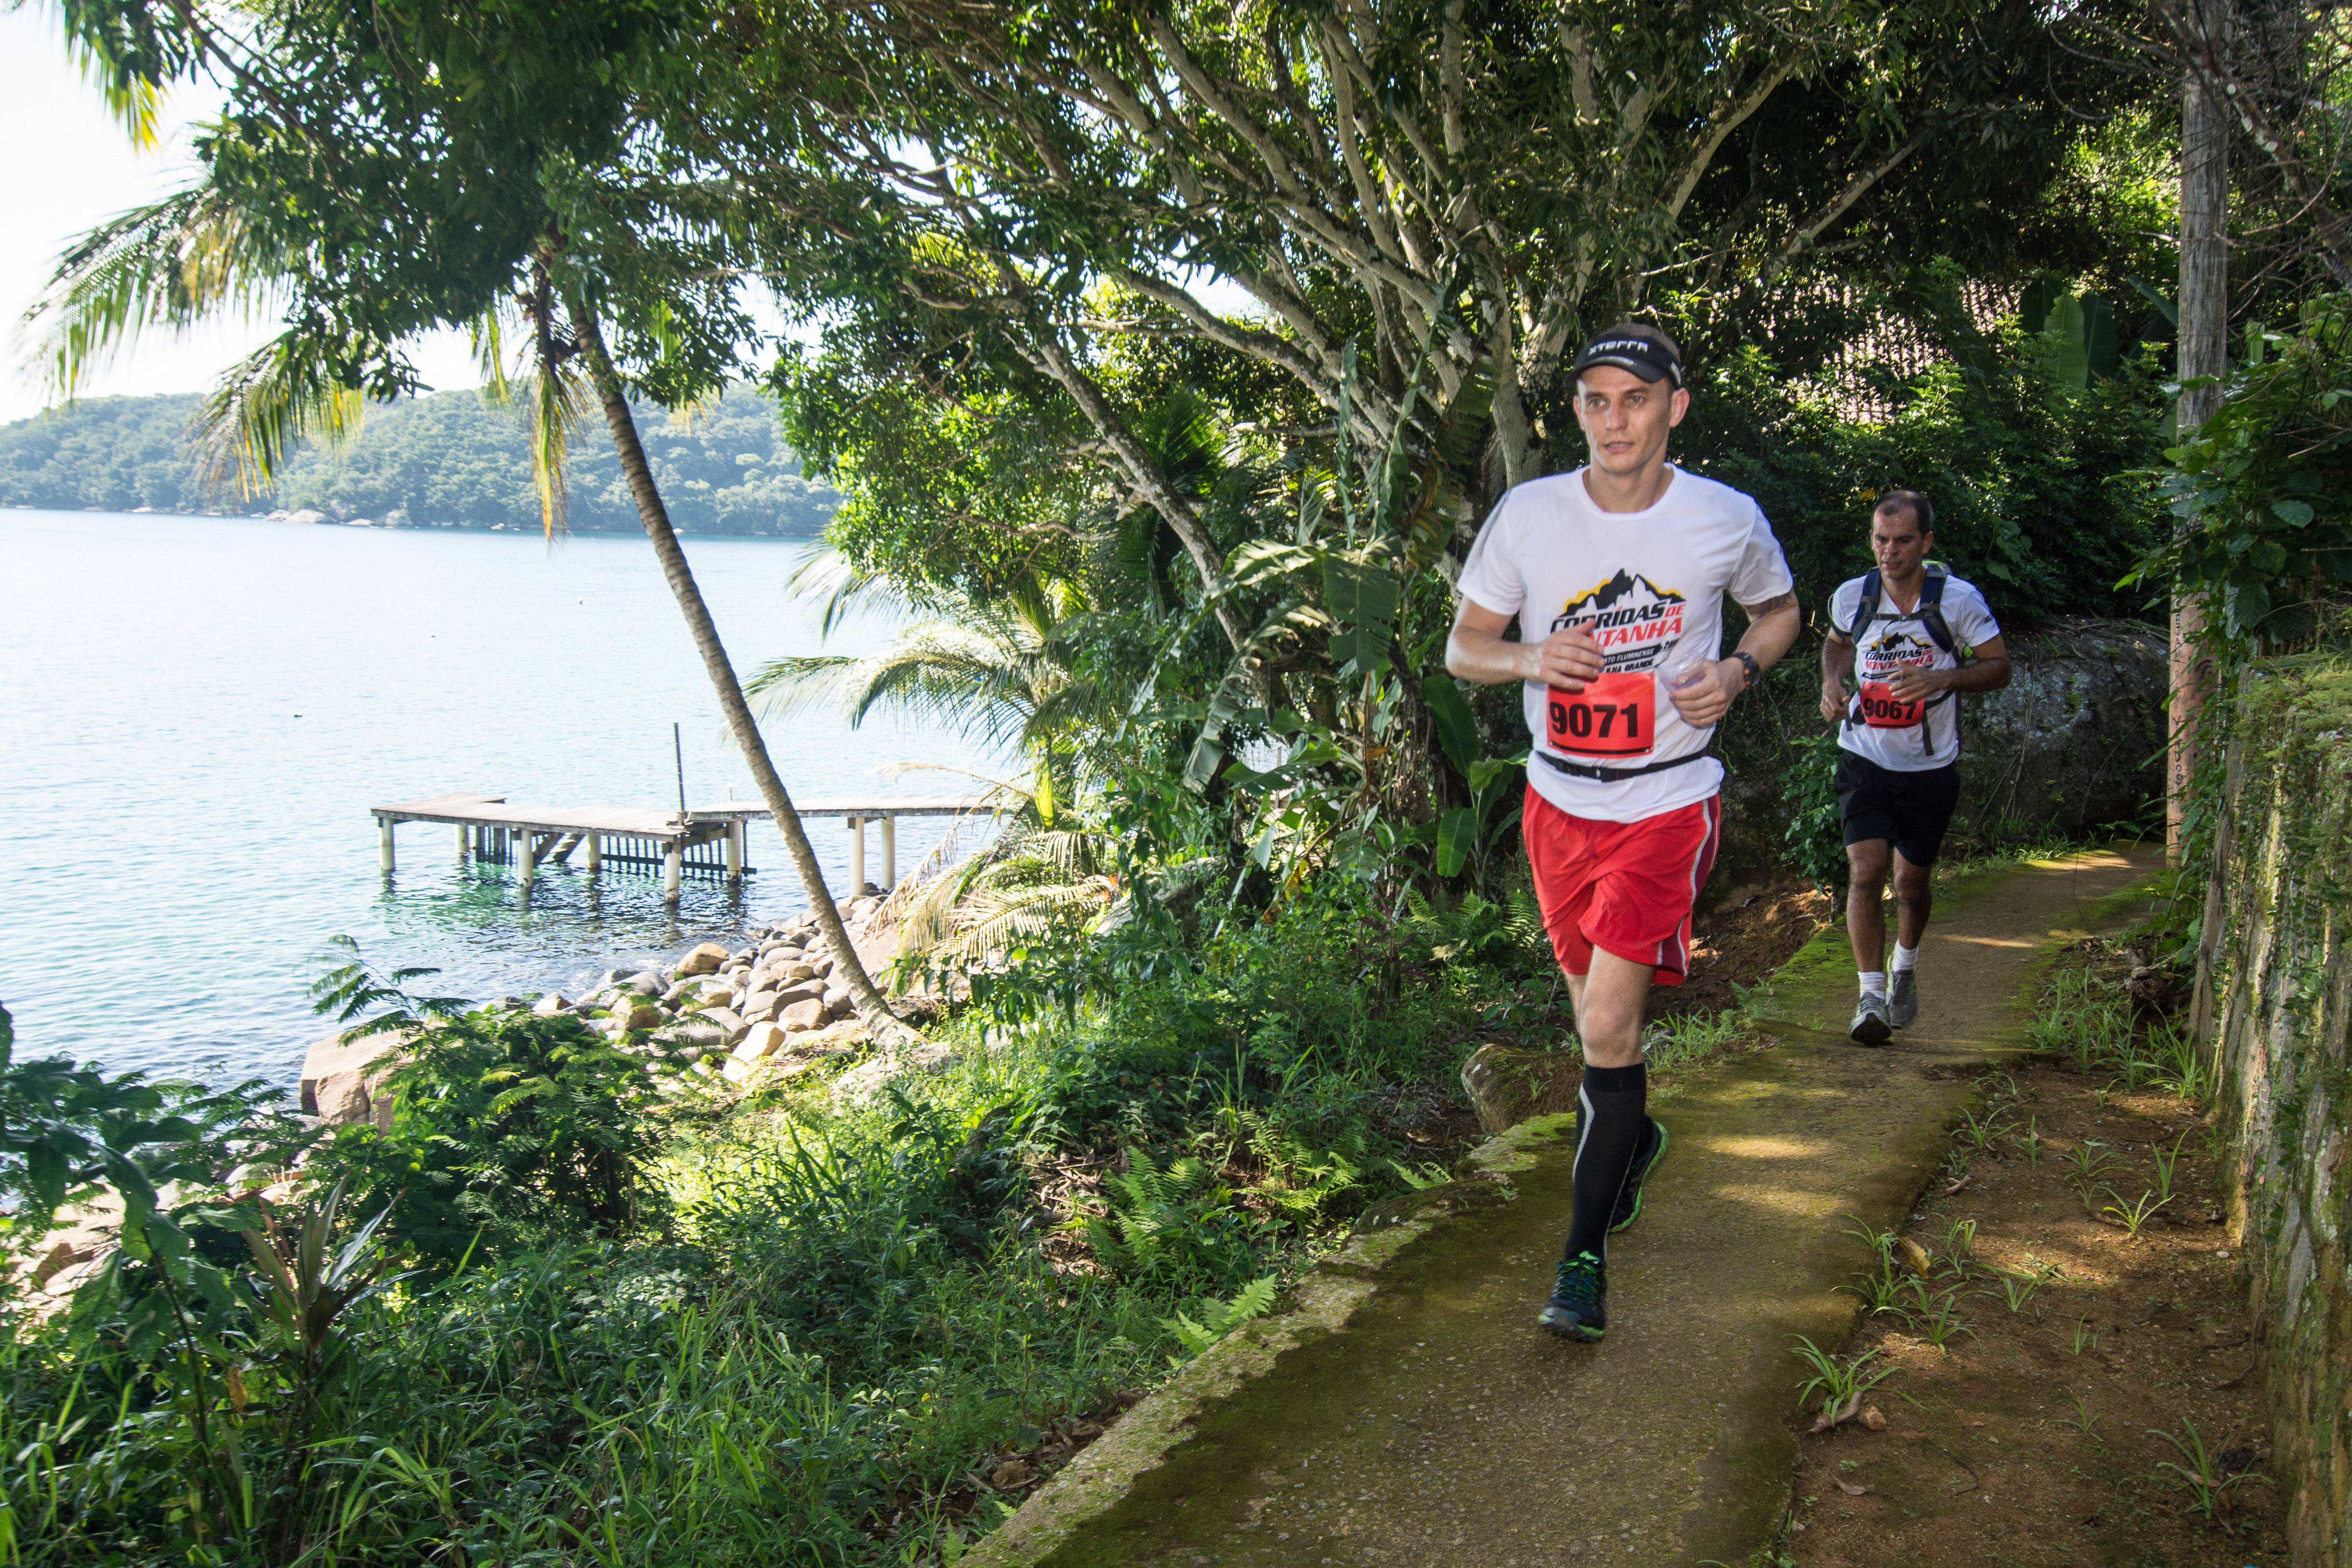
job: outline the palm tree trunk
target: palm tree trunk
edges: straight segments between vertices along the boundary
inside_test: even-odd
[[[700,653],[734,739],[748,762],[763,801],[782,834],[835,962],[879,1041],[894,1044],[908,1034],[866,972],[849,938],[823,877],[803,826],[772,762],[651,475],[632,415],[593,315],[574,302],[570,308],[575,340],[581,347],[635,506]]]

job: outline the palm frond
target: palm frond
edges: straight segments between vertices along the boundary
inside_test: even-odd
[[[196,421],[195,442],[205,481],[217,484],[233,473],[242,493],[250,496],[272,486],[297,447],[314,436],[339,444],[355,437],[363,422],[364,404],[359,392],[340,383],[322,343],[298,330],[290,330],[232,366],[205,401]]]
[[[24,327],[36,335],[27,360],[41,365],[43,377],[55,395],[69,399],[85,379],[152,327],[184,331],[206,316],[226,312],[253,318],[265,314],[278,295],[279,255],[230,200],[201,184],[113,217],[79,237],[60,255],[46,293],[25,316]]]
[[[789,656],[756,668],[744,681],[743,690],[756,715],[762,720],[793,718],[832,706],[846,707],[855,700],[852,691],[866,661],[848,656]]]
[[[793,603],[821,602],[820,636],[829,637],[855,608],[870,608],[903,616],[914,614],[919,606],[899,586],[878,572],[855,563],[838,550],[828,546],[810,552],[796,563],[785,581],[785,598]]]
[[[531,408],[529,429],[534,483],[541,506],[543,532],[551,539],[566,532],[568,521],[567,452],[572,431],[584,419],[592,402],[586,377],[568,361],[555,361],[543,353],[534,358]]]

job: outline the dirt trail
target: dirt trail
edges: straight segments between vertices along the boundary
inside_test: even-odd
[[[2127,918],[2127,890],[2156,868],[2153,858],[2106,853],[1983,875],[1948,897],[1922,954],[1922,1018],[1883,1051],[1852,1047],[1842,1037],[1853,982],[1841,931],[1826,931],[1779,974],[1758,1007],[1783,1043],[1690,1078],[1655,1108],[1675,1139],[1637,1226],[1614,1240],[1609,1339],[1598,1348],[1556,1342],[1533,1326],[1570,1214],[1572,1118],[1545,1118],[1499,1140],[1508,1184],[1465,1182],[1441,1216],[1356,1245],[1301,1291],[1301,1310],[1230,1339],[1122,1420],[966,1561],[988,1564],[1332,1564],[1413,1568],[1536,1568],[1555,1563],[1744,1563],[1779,1526],[1796,1456],[1787,1424],[1800,1374],[1790,1335],[1835,1347],[1854,1321],[1854,1299],[1834,1292],[1860,1255],[1844,1216],[1897,1228],[1948,1146],[1947,1127],[1973,1093],[1967,1069],[2019,1045],[2032,973],[2059,943]]]

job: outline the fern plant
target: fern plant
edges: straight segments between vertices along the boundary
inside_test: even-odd
[[[1208,1299],[1197,1306],[1198,1317],[1181,1308],[1171,1317],[1159,1320],[1160,1325],[1184,1348],[1184,1355],[1169,1357],[1171,1366],[1202,1353],[1243,1325],[1266,1313],[1278,1292],[1279,1275],[1268,1274],[1249,1281],[1231,1300]]]
[[[1230,1276],[1237,1254],[1248,1251],[1248,1218],[1235,1205],[1233,1193],[1206,1162],[1188,1154],[1162,1167],[1139,1144],[1128,1151],[1129,1170],[1108,1176],[1103,1193],[1107,1213],[1084,1216],[1079,1224],[1097,1261],[1115,1273],[1146,1279],[1204,1274]]]

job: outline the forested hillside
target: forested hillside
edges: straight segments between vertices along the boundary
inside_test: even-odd
[[[539,527],[540,512],[520,410],[486,405],[478,394],[461,389],[371,408],[358,437],[340,451],[314,446],[297,455],[272,494],[244,499],[232,485],[212,485],[188,436],[201,394],[95,399],[0,427],[0,505],[78,510],[252,512],[277,507],[425,525]],[[739,387],[705,410],[675,417],[651,405],[638,410],[648,454],[678,527],[692,532],[812,537],[824,527],[839,500],[830,486],[802,479],[798,459],[781,443],[772,406],[755,393]],[[574,446],[569,468],[570,526],[582,531],[636,531],[638,522],[600,427]]]

